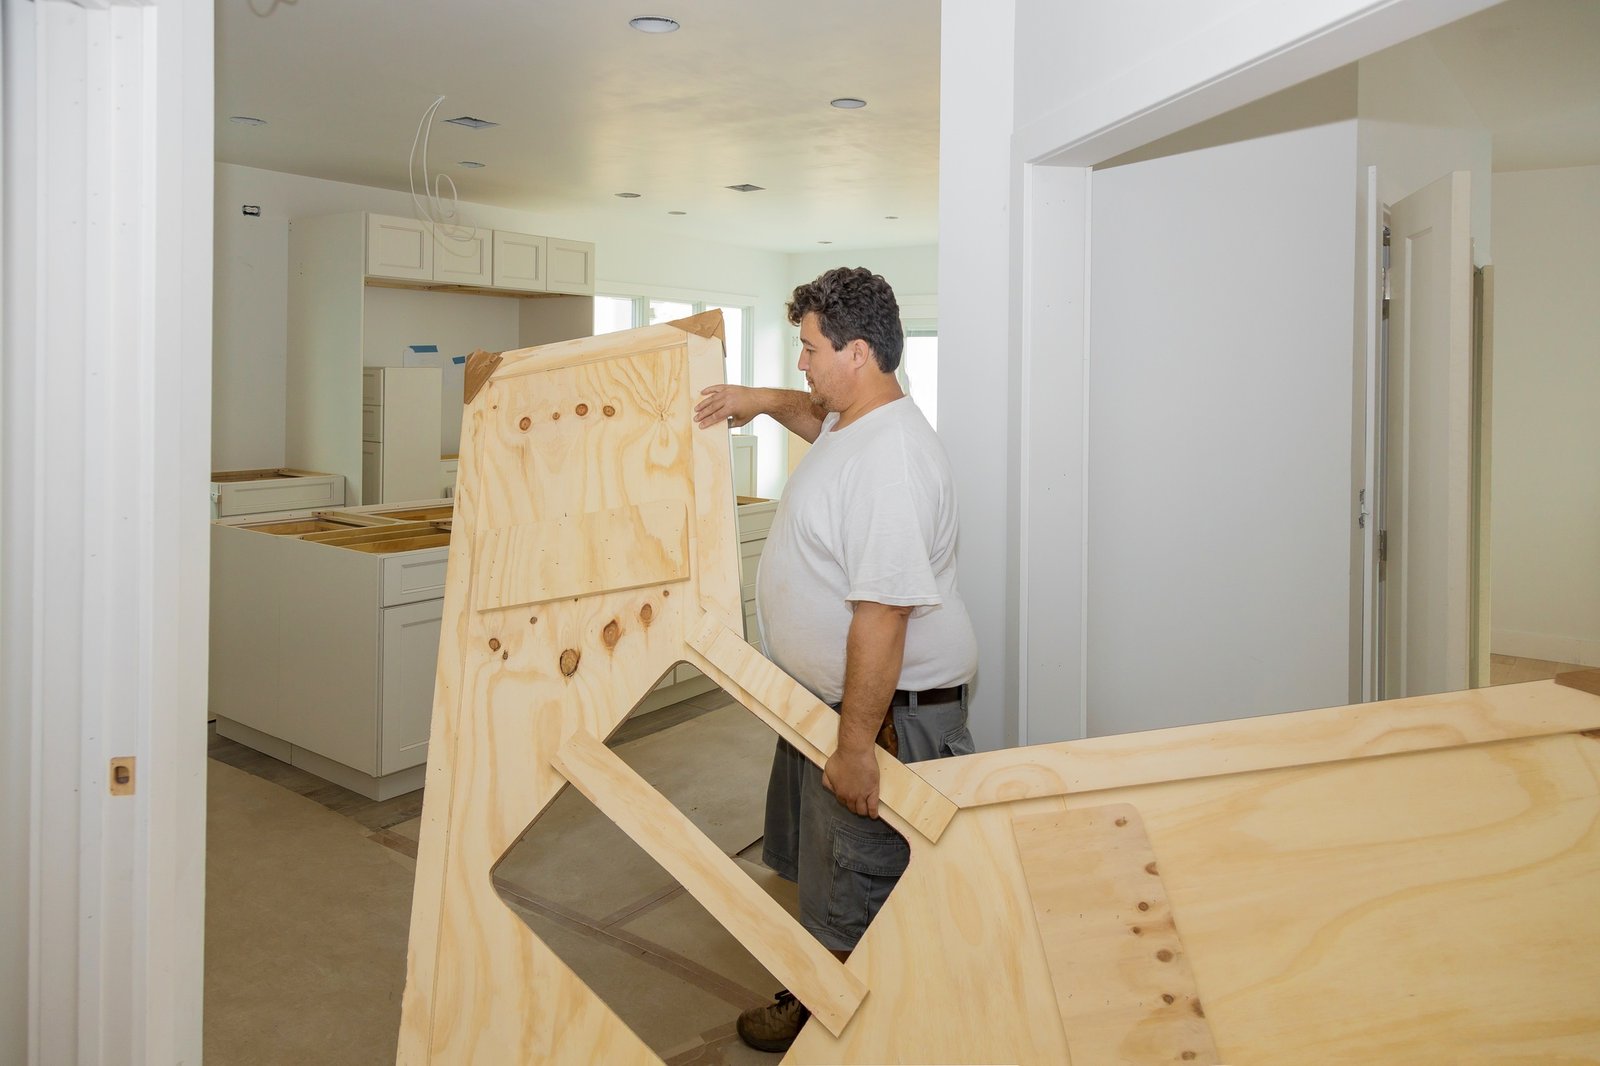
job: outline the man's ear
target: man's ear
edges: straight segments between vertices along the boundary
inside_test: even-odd
[[[875,357],[870,346],[864,339],[856,338],[849,343],[852,365],[857,366],[863,366],[868,362],[873,361]]]

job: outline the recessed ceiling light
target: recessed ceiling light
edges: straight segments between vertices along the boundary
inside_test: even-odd
[[[857,98],[844,97],[834,99],[830,101],[830,106],[840,109],[858,109],[865,108],[867,105],[865,100]]]
[[[819,240],[817,243],[821,245],[829,245],[833,243],[831,240]]]
[[[240,115],[230,116],[229,121],[233,123],[249,126],[264,126],[268,124],[267,120],[252,116]]]
[[[500,123],[469,116],[460,116],[444,120],[448,123],[463,126],[474,130],[497,127]]]
[[[654,34],[664,34],[678,30],[681,24],[666,16],[651,16],[641,16],[630,19],[629,25],[639,31]]]
[[[679,210],[673,210],[666,212],[670,215],[678,216],[682,216],[687,214],[687,212]]]
[[[883,217],[887,220],[898,220],[899,216],[889,215]]]
[[[485,163],[478,161],[464,160],[458,162],[458,166],[471,169],[477,169],[485,167]]]
[[[725,186],[729,190],[745,193],[757,191],[764,191],[764,187],[762,187],[747,183]]]
[[[617,198],[632,199],[641,197],[641,194],[634,192],[619,192],[614,194]]]

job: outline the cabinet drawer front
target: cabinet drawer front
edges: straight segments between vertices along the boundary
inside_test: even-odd
[[[340,506],[344,504],[344,479],[339,474],[307,477],[279,478],[214,484],[215,512],[214,517],[223,518],[240,515]]]
[[[764,540],[770,529],[776,509],[776,500],[763,503],[740,505],[736,511],[736,524],[740,541]]]
[[[375,367],[363,368],[362,389],[362,401],[364,405],[378,405],[382,403],[382,368]]]
[[[382,606],[386,607],[430,599],[442,598],[444,589],[448,548],[441,547],[395,555],[382,561]]]
[[[377,405],[367,404],[363,406],[362,423],[363,442],[381,442],[383,438],[382,430],[383,426],[382,407]]]

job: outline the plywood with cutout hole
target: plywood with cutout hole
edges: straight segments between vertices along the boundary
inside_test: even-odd
[[[821,1008],[788,1055],[788,1062],[1027,1062],[1084,1066],[1157,1060],[1245,1062],[1600,1061],[1600,738],[1600,695],[1544,683],[990,753],[907,767],[885,765],[884,816],[908,838],[912,859],[903,879],[847,964],[815,951],[794,923],[752,897],[745,876],[605,753],[602,743],[674,661],[693,662],[814,761],[833,750],[830,712],[743,645],[728,431],[695,429],[691,412],[699,390],[723,374],[719,314],[502,355],[466,404],[399,1052],[403,1065],[658,1062],[655,1053],[498,898],[490,870],[571,779],[775,972],[785,972]],[[1144,932],[1106,935],[1142,902],[1160,911],[1149,933],[1187,972],[1123,954]],[[1113,810],[1143,830],[1116,865],[1117,841],[1102,816]],[[1159,870],[1159,894],[1126,884],[1127,856]]]

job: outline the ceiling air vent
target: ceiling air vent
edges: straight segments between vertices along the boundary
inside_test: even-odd
[[[445,120],[446,122],[466,127],[472,129],[481,129],[497,127],[499,123],[468,116],[462,116]]]
[[[745,193],[757,191],[764,191],[764,187],[762,187],[747,183],[732,185],[725,188],[735,191]]]

